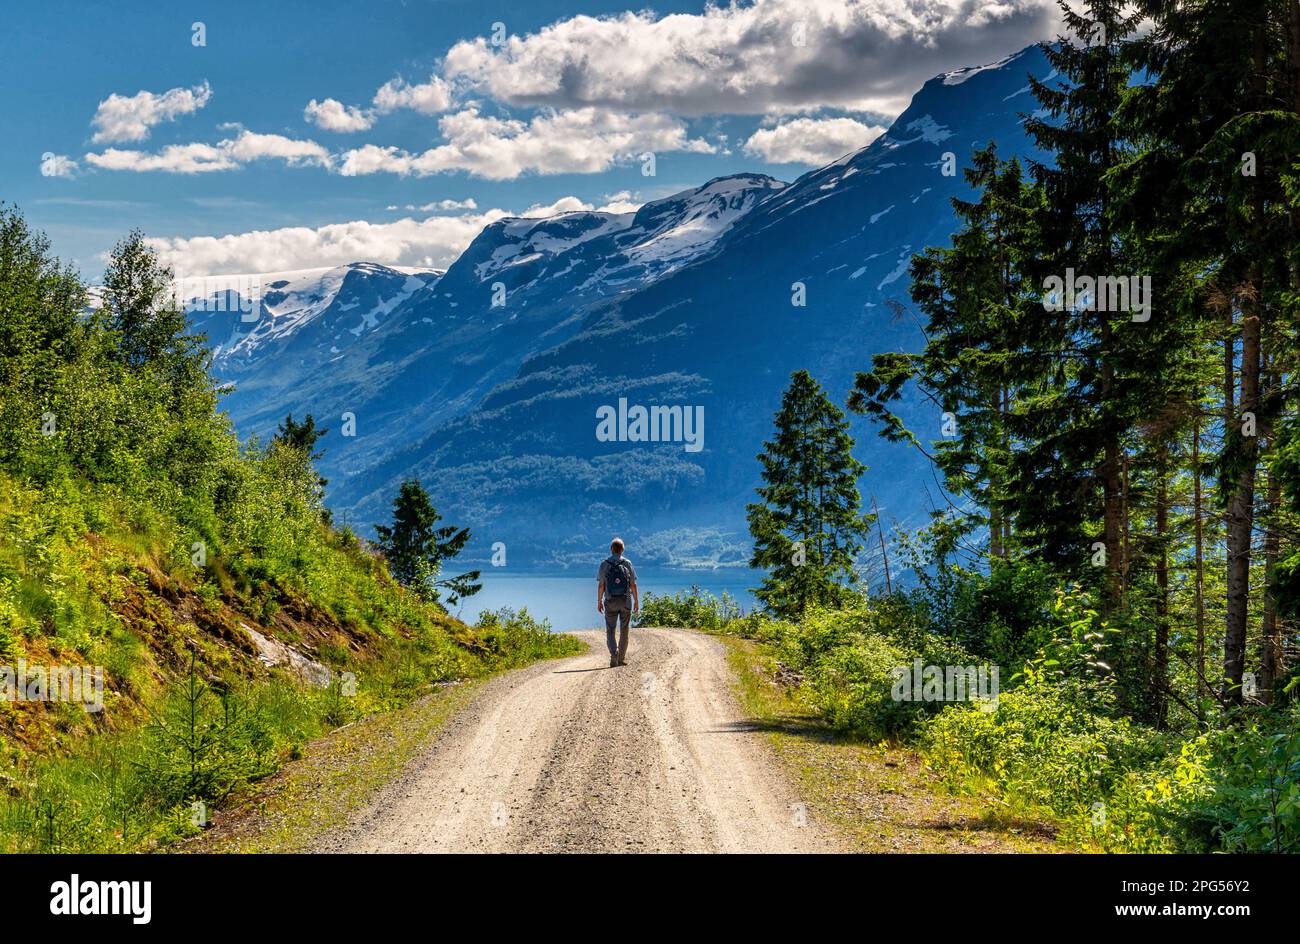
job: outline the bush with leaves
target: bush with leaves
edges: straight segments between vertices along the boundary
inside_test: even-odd
[[[725,590],[720,598],[694,585],[687,590],[679,591],[673,595],[646,593],[640,603],[640,611],[637,617],[637,625],[691,628],[715,632],[721,632],[744,615],[738,603]]]

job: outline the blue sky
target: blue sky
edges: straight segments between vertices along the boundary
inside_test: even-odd
[[[1011,0],[993,17],[979,4],[951,0],[769,0],[708,9],[700,2],[661,3],[635,14],[619,3],[397,0],[167,4],[97,1],[12,7],[0,43],[0,199],[15,203],[88,278],[99,274],[102,253],[133,226],[154,237],[171,262],[186,271],[266,271],[354,261],[350,254],[392,264],[447,264],[480,227],[497,216],[546,206],[624,209],[728,173],[759,170],[787,180],[870,141],[925,79],[940,72],[991,61],[1052,33],[1054,15],[1047,0]],[[643,153],[654,153],[655,176],[643,174]],[[193,23],[203,23],[206,45],[195,45]]]

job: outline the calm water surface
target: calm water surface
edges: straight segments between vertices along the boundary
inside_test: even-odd
[[[477,595],[461,602],[459,617],[472,624],[481,612],[505,607],[526,608],[535,618],[548,620],[553,630],[562,631],[603,626],[603,618],[595,610],[595,564],[589,576],[558,576],[511,574],[503,569],[485,568],[482,575],[483,588]],[[729,569],[713,571],[690,571],[654,570],[638,568],[639,592],[670,595],[697,585],[719,597],[726,591],[746,610],[754,608],[756,603],[748,588],[758,585],[761,574],[744,569]]]

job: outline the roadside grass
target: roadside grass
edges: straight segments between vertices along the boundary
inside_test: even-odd
[[[918,754],[889,742],[869,742],[832,731],[775,680],[775,661],[757,642],[733,636],[717,635],[727,649],[735,680],[734,688],[743,710],[765,737],[793,777],[811,814],[832,825],[857,851],[877,853],[1035,853],[1070,851],[1055,841],[1056,826],[1041,814],[1013,809],[992,795],[957,796],[947,792],[941,780],[926,768]]]
[[[375,778],[409,758],[442,717],[430,704],[454,710],[460,689],[472,687],[476,680],[537,661],[582,652],[582,643],[570,636],[554,634],[523,611],[486,613],[473,628],[449,620],[446,633],[427,629],[407,639],[376,644],[360,658],[344,657],[327,686],[312,685],[279,670],[251,678],[214,676],[192,655],[188,672],[159,696],[140,705],[146,720],[136,727],[81,733],[60,754],[40,755],[30,751],[7,769],[0,768],[0,852],[101,853],[158,851],[203,832],[203,827],[258,783],[305,756],[317,741],[352,743],[349,731],[376,732],[377,741],[353,743],[358,755],[344,774],[319,791],[318,803],[343,809]],[[82,712],[81,707],[55,703],[49,710]]]
[[[304,746],[301,758],[291,762],[270,778],[240,791],[214,818],[211,830],[179,843],[171,850],[180,853],[297,853],[309,850],[322,835],[345,824],[350,814],[363,807],[369,798],[409,764],[454,714],[468,704],[484,679],[476,679],[446,686],[401,709],[374,715],[330,732]]]
[[[489,675],[445,685],[398,710],[372,715],[330,732],[304,745],[301,756],[267,779],[238,791],[214,818],[211,830],[175,845],[171,851],[182,853],[300,853],[310,850],[329,830],[342,827],[351,814],[364,807],[377,791],[400,774],[432,742],[445,724],[472,701],[483,683],[493,675],[543,659],[565,658],[586,651],[586,644],[566,634],[556,638],[573,642],[526,660],[514,660]]]

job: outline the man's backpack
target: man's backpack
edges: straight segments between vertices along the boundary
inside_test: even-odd
[[[630,588],[631,578],[630,565],[624,560],[611,557],[607,560],[608,565],[605,580],[605,587],[606,595],[610,597],[622,597],[627,595]]]

